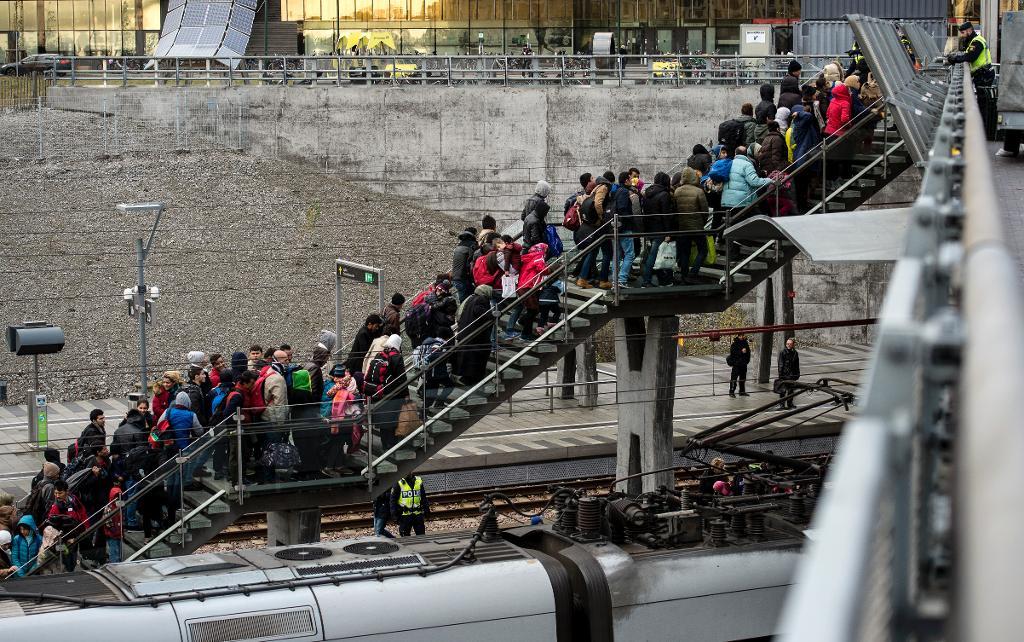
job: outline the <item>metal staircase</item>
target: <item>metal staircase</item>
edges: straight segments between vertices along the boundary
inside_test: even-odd
[[[371,503],[374,497],[452,442],[483,417],[510,400],[511,396],[615,318],[677,315],[724,311],[798,254],[797,248],[785,241],[733,240],[727,228],[744,218],[771,212],[772,189],[767,189],[742,211],[727,213],[721,226],[709,231],[679,233],[675,236],[714,234],[717,240],[717,260],[701,269],[700,284],[651,288],[581,289],[569,284],[562,297],[563,318],[536,339],[517,347],[492,350],[485,378],[477,384],[456,388],[443,410],[425,415],[420,401],[421,425],[383,453],[372,433],[363,439],[368,455],[364,469],[351,476],[307,481],[247,484],[238,493],[232,481],[201,477],[202,490],[182,492],[177,499],[176,523],[146,544],[138,531],[126,534],[124,557],[156,557],[193,552],[246,513]],[[863,138],[869,127],[875,131],[870,153],[859,153],[851,159],[853,175],[831,191],[818,192],[808,213],[852,211],[913,164],[889,118],[877,122],[863,117],[791,166],[791,175],[810,170],[841,146]],[[229,421],[213,429],[178,457],[145,478],[131,502],[162,488],[166,479],[199,454],[238,439],[236,426]],[[502,304],[498,323],[502,323],[512,307],[557,278],[571,284],[568,273],[588,252],[597,251],[599,238],[584,249],[571,249],[549,266],[549,273],[530,292]],[[482,323],[477,327],[461,329],[435,366],[491,331],[492,323]],[[316,422],[291,422],[288,430],[325,430],[318,418]],[[407,362],[410,387],[415,388],[425,376]],[[373,427],[372,406],[361,420]],[[91,530],[99,527],[103,519],[94,519]]]

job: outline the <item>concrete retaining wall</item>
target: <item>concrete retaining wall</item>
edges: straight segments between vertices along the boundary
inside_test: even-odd
[[[740,103],[757,101],[757,87],[531,87],[511,88],[473,87],[280,87],[250,86],[210,89],[138,88],[117,89],[54,88],[50,98],[80,109],[98,111],[114,97],[135,107],[149,120],[173,126],[178,91],[228,106],[223,112],[233,114],[243,104],[246,122],[244,146],[253,154],[308,160],[312,171],[330,171],[375,190],[407,197],[424,206],[478,222],[481,211],[515,219],[537,180],[544,178],[553,184],[552,207],[558,212],[563,198],[576,188],[578,174],[637,166],[649,182],[656,171],[678,171],[694,144],[711,140],[721,121],[739,112]],[[889,272],[888,266],[815,264],[798,260],[794,266],[797,322],[862,318],[878,314]],[[876,203],[913,201],[920,183],[913,169],[872,199]],[[823,341],[863,341],[871,338],[871,329],[852,328],[802,336]],[[754,318],[752,302],[741,304],[750,319]]]

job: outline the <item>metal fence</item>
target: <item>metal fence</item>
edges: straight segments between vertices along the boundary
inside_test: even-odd
[[[27,158],[64,158],[105,157],[129,154],[153,154],[248,149],[251,120],[246,96],[231,93],[186,90],[170,93],[122,92],[81,97],[42,92],[38,97],[18,97],[0,104],[0,117],[4,125],[0,132],[0,157]]]
[[[1019,329],[1024,312],[1017,269],[1003,234],[980,117],[966,64],[953,68],[947,94],[905,240],[905,252],[890,280],[858,418],[846,425],[822,504],[812,525],[813,540],[799,570],[783,616],[783,640],[821,642],[926,639],[986,640],[1017,639],[1024,623],[1016,590],[1024,556],[1019,544],[1017,511],[1024,487],[1018,455],[1024,447],[1016,396],[1024,386],[1024,344]]]
[[[730,85],[778,83],[786,73],[791,56],[753,57],[710,55],[588,56],[406,56],[366,55],[362,56],[279,56],[271,57],[215,58],[75,57],[63,59],[46,73],[61,85],[127,86],[132,85],[217,85],[252,84],[307,85],[312,84],[345,85],[375,84],[394,85],[456,85],[477,84],[507,86],[520,85],[631,85],[642,84],[668,86],[711,84]],[[821,68],[809,59],[803,59],[803,77],[809,78],[817,74]]]

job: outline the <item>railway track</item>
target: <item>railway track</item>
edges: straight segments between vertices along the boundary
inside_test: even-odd
[[[597,496],[606,494],[615,476],[603,475],[591,477],[570,479],[551,482],[432,494],[429,501],[433,507],[430,513],[430,521],[474,517],[480,515],[479,506],[487,494],[498,492],[506,495],[513,499],[520,510],[533,512],[541,509],[547,502],[550,488],[554,486],[565,486],[592,492]],[[363,504],[322,508],[321,532],[327,533],[358,529],[371,530],[373,525],[372,512]],[[244,516],[208,543],[215,544],[246,541],[267,537],[267,527],[264,514],[257,513]],[[708,469],[702,467],[676,471],[676,487],[694,481]],[[821,460],[831,457],[831,453],[815,453],[797,457],[809,460]],[[506,502],[497,502],[496,507],[500,514],[510,513],[514,510]]]

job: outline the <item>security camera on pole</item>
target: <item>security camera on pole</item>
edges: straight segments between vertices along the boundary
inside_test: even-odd
[[[138,285],[125,289],[123,295],[128,304],[129,317],[137,317],[139,321],[140,359],[140,369],[141,373],[140,392],[144,399],[147,395],[147,383],[148,379],[147,364],[146,325],[153,321],[154,303],[160,293],[158,287],[146,285],[144,275],[145,261],[149,254],[160,219],[165,207],[163,203],[150,202],[152,203],[118,204],[116,209],[127,214],[143,214],[155,211],[156,217],[149,238],[144,246],[142,238],[136,239],[138,274]]]

